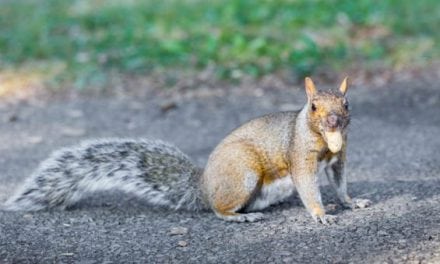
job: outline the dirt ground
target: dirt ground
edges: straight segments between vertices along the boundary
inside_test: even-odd
[[[211,213],[176,212],[151,208],[129,195],[117,192],[100,193],[82,201],[74,210],[30,213],[22,212],[0,212],[0,263],[125,263],[129,262],[150,263],[440,263],[440,79],[432,77],[422,77],[411,80],[396,80],[380,88],[372,84],[354,86],[349,92],[353,118],[349,135],[348,165],[349,191],[352,196],[371,199],[374,203],[370,208],[352,211],[342,209],[323,176],[322,181],[323,199],[330,213],[339,216],[338,225],[325,226],[314,223],[295,195],[285,203],[266,210],[267,220],[256,223],[228,223],[218,219]],[[176,100],[162,96],[126,97],[80,97],[16,103],[0,103],[0,201],[4,201],[13,191],[51,151],[87,138],[113,137],[158,138],[174,143],[191,156],[198,165],[203,166],[211,150],[230,130],[249,119],[270,112],[300,108],[306,99],[300,86],[289,89],[251,89],[242,93],[232,91]],[[169,232],[176,227],[188,228],[183,234],[173,235]]]

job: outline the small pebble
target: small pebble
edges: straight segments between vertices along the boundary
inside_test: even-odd
[[[14,122],[18,121],[18,115],[16,114],[11,114],[7,119],[8,122]]]
[[[74,254],[75,253],[67,252],[66,253],[62,253],[59,255],[64,256],[73,256]]]
[[[177,103],[173,101],[167,101],[169,102],[165,102],[161,103],[160,108],[163,113],[165,113],[176,108],[177,108]]]
[[[380,230],[380,232],[379,230],[377,234],[380,236],[388,236],[388,233],[386,231]]]
[[[23,218],[29,219],[33,218],[33,215],[31,214],[25,214],[24,213]]]
[[[169,232],[169,235],[173,236],[176,235],[183,235],[188,233],[188,228],[184,227],[172,227]]]
[[[178,246],[181,247],[187,247],[188,246],[188,242],[181,240],[182,241],[178,241]]]

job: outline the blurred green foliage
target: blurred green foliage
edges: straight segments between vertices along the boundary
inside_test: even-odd
[[[357,0],[260,0],[163,0],[159,1],[147,0],[5,0],[0,3],[0,67],[16,67],[28,63],[48,63],[60,68],[58,77],[85,83],[105,81],[105,74],[111,71],[134,73],[144,73],[158,68],[177,67],[196,70],[212,64],[222,75],[229,76],[238,70],[244,73],[257,76],[283,68],[291,69],[301,76],[312,73],[319,66],[342,68],[353,63],[366,63],[379,60],[389,65],[403,64],[439,58],[440,0],[383,0],[379,1]]]

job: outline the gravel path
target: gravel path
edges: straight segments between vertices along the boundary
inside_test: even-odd
[[[353,196],[371,199],[374,203],[371,208],[353,211],[341,209],[323,176],[322,183],[323,198],[329,212],[339,217],[339,223],[331,227],[314,224],[297,197],[266,210],[267,220],[259,223],[228,223],[220,220],[210,213],[173,212],[149,207],[128,195],[116,192],[98,194],[81,202],[74,210],[30,213],[16,212],[0,212],[0,263],[119,263],[123,262],[158,263],[414,263],[440,263],[440,80],[415,80],[410,82],[395,82],[385,89],[359,87],[349,91],[353,113],[353,120],[349,137],[348,169],[349,191]],[[64,100],[42,103],[23,103],[12,106],[0,103],[0,201],[4,200],[12,191],[51,151],[63,146],[73,144],[84,138],[109,137],[139,137],[160,138],[176,144],[202,166],[211,150],[228,131],[250,118],[266,113],[300,107],[305,98],[300,87],[288,91],[272,91],[263,96],[241,95],[179,101],[176,107],[164,112],[158,100],[100,98]]]

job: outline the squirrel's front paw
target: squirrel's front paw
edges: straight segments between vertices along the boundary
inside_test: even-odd
[[[362,209],[371,206],[372,202],[368,199],[363,199],[356,198],[352,199],[346,199],[344,203],[343,201],[343,206],[347,208],[354,209]]]
[[[352,209],[361,208],[359,209],[365,208],[371,206],[372,203],[371,200],[367,199],[361,199],[355,198],[353,199],[352,200]]]
[[[338,219],[337,216],[324,214],[325,215],[319,216],[315,216],[317,215],[312,216],[316,223],[320,223],[326,225],[336,224]]]

